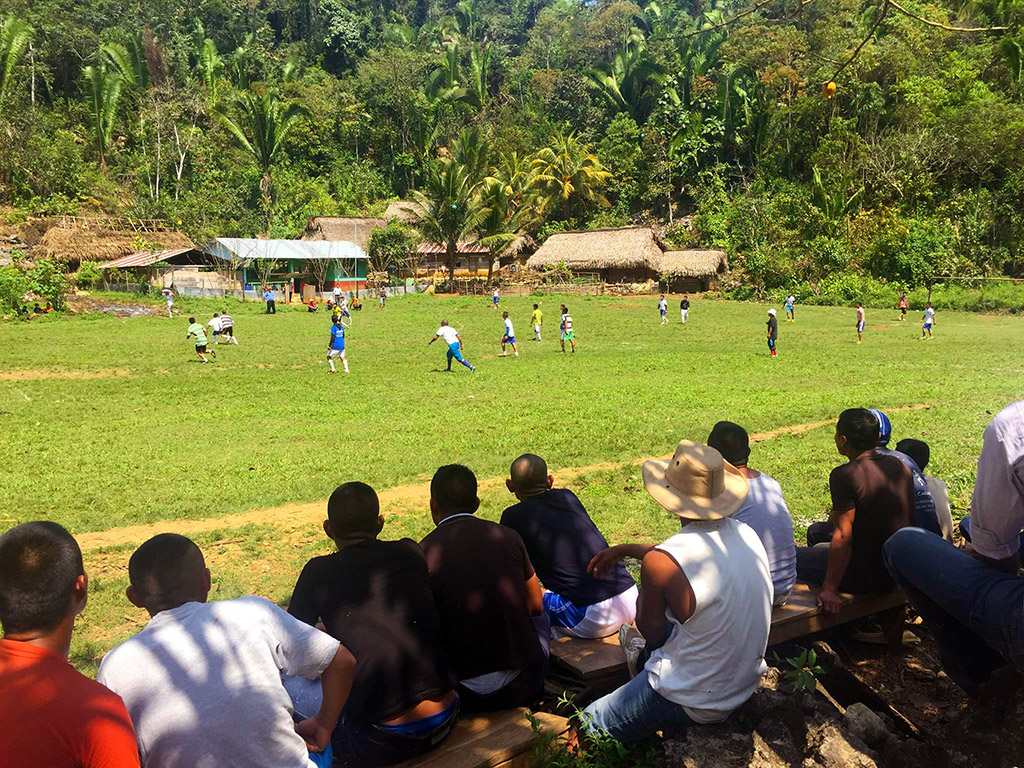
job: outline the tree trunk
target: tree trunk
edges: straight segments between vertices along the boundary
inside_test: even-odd
[[[489,288],[492,284],[493,274],[494,254],[493,250],[489,249],[488,253],[489,258],[488,265],[487,284]]]
[[[447,243],[447,254],[449,277],[451,284],[451,292],[456,294],[455,283],[455,259],[457,248],[457,244],[451,241]]]

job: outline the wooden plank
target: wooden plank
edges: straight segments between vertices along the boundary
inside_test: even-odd
[[[602,639],[585,639],[570,637],[557,638],[551,642],[551,661],[566,669],[576,678],[587,681],[612,675],[625,670],[625,657],[619,643],[617,634]]]
[[[450,737],[437,749],[422,756],[398,764],[397,768],[491,768],[507,763],[515,764],[514,760],[529,753],[533,748],[535,737],[526,716],[527,709],[520,708],[493,713],[462,716]],[[567,719],[546,713],[535,713],[545,730],[561,733],[568,728]]]

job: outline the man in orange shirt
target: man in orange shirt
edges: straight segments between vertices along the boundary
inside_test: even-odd
[[[63,527],[51,522],[30,522],[15,527],[0,536],[0,623],[3,629],[0,650],[0,765],[24,768],[139,768],[139,759],[134,730],[121,698],[100,684],[75,671],[67,661],[75,617],[84,609],[87,599],[87,580],[78,543]]]

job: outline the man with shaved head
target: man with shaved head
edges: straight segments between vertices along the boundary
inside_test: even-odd
[[[169,533],[157,535],[140,546],[129,560],[128,601],[150,613],[151,620],[142,631],[109,652],[100,665],[98,680],[122,697],[135,725],[142,765],[163,768],[213,768],[234,765],[299,768],[330,764],[329,740],[351,690],[355,659],[332,637],[295,619],[273,603],[255,596],[207,603],[212,579],[199,547],[187,537]],[[282,675],[321,680],[322,704],[314,716],[294,722],[292,702],[282,682]]]
[[[638,589],[623,563],[617,563],[605,578],[599,579],[587,572],[587,566],[597,553],[606,549],[608,544],[574,493],[566,489],[553,489],[553,479],[543,458],[532,454],[523,454],[512,463],[507,488],[520,502],[504,511],[500,523],[519,533],[544,589],[543,604],[556,633],[588,638],[604,637],[616,633],[622,624],[630,624],[635,618]]]

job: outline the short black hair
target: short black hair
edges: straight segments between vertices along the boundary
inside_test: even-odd
[[[925,441],[911,438],[905,438],[897,443],[895,447],[896,451],[900,452],[910,457],[922,472],[930,461],[930,447]]]
[[[737,424],[727,421],[719,421],[714,426],[707,440],[707,444],[721,453],[724,459],[734,466],[745,466],[750,455],[749,436],[745,429]]]
[[[0,623],[7,635],[33,631],[49,631],[55,629],[66,616],[71,604],[73,590],[78,578],[85,573],[81,551],[73,536],[59,524],[48,521],[34,521],[15,526],[0,537]]]
[[[539,308],[539,304],[536,303],[533,305],[534,309],[535,309]]]
[[[462,511],[474,512],[478,502],[477,494],[478,486],[475,474],[468,468],[462,465],[451,464],[440,467],[435,473],[432,479],[430,489],[432,499],[436,501],[440,511],[447,513],[456,513]]]
[[[853,408],[842,411],[839,417],[836,429],[837,433],[846,437],[850,444],[857,450],[866,451],[877,446],[879,431],[879,422],[876,416],[870,410],[862,408]]]
[[[363,482],[347,482],[337,487],[328,500],[328,517],[333,535],[339,537],[357,533],[376,534],[380,511],[379,499],[373,488]]]
[[[151,538],[138,547],[129,560],[128,568],[130,582],[141,602],[151,611],[170,609],[198,598],[205,572],[205,562],[201,550],[191,539],[176,533],[162,533]]]
[[[194,324],[196,321],[194,317],[189,317],[189,323],[190,323]]]

